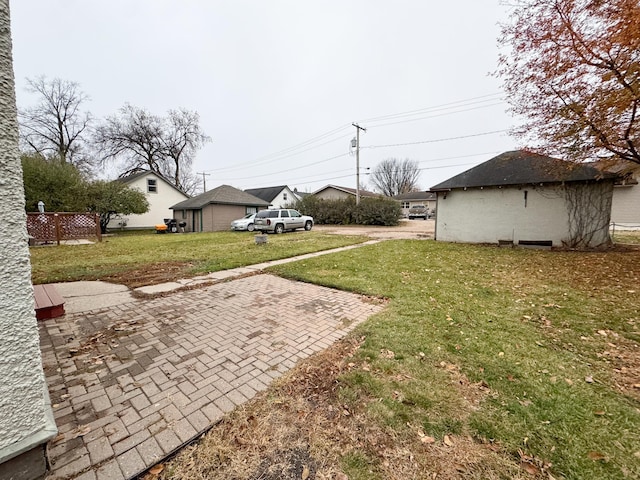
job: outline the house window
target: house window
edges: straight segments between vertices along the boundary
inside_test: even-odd
[[[286,201],[288,200],[287,193],[285,193],[287,192],[283,193],[283,200]]]
[[[258,212],[257,207],[246,207],[246,214],[253,214]]]
[[[155,179],[147,179],[147,191],[150,193],[157,193],[157,180]]]
[[[407,209],[410,208],[410,203],[408,202],[402,202],[402,207],[403,209]]]

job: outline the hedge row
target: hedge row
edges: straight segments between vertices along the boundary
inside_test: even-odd
[[[320,199],[313,195],[307,195],[293,206],[302,213],[313,217],[316,224],[332,224],[345,225],[350,224],[391,226],[398,225],[401,215],[401,205],[396,201],[380,197],[375,198],[369,197],[362,197],[358,206],[353,198],[334,200]]]

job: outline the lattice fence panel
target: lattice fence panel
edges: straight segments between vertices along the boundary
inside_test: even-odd
[[[36,241],[57,241],[56,228],[56,219],[54,213],[31,213],[27,215],[27,229],[29,236],[33,237]]]
[[[59,243],[64,240],[97,238],[101,242],[101,235],[98,215],[91,213],[27,213],[27,230],[29,235],[36,242],[42,242],[55,241]]]
[[[59,216],[61,239],[70,239],[89,238],[97,236],[96,231],[99,227],[95,214],[85,213],[60,213]]]

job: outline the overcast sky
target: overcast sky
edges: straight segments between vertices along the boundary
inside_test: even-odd
[[[498,25],[509,13],[497,0],[462,0],[456,2],[417,0],[11,0],[14,65],[19,108],[35,102],[25,90],[25,79],[44,75],[78,82],[91,99],[85,107],[99,118],[114,114],[127,102],[163,116],[171,108],[183,107],[200,113],[202,128],[214,140],[198,153],[193,171],[207,173],[207,189],[226,183],[242,189],[285,184],[310,193],[327,184],[356,188],[356,160],[350,147],[355,121],[368,130],[360,138],[361,187],[372,186],[365,172],[386,158],[415,159],[421,168],[419,186],[424,190],[500,153],[517,148],[517,142],[504,132],[515,122],[507,112],[499,80],[489,75],[496,69]]]

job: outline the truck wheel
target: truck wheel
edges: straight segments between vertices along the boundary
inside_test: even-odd
[[[284,231],[284,225],[282,224],[278,224],[275,226],[274,233],[278,234],[282,234]]]
[[[305,224],[304,228],[306,231],[310,231],[312,228],[312,223],[311,221],[307,221]]]

